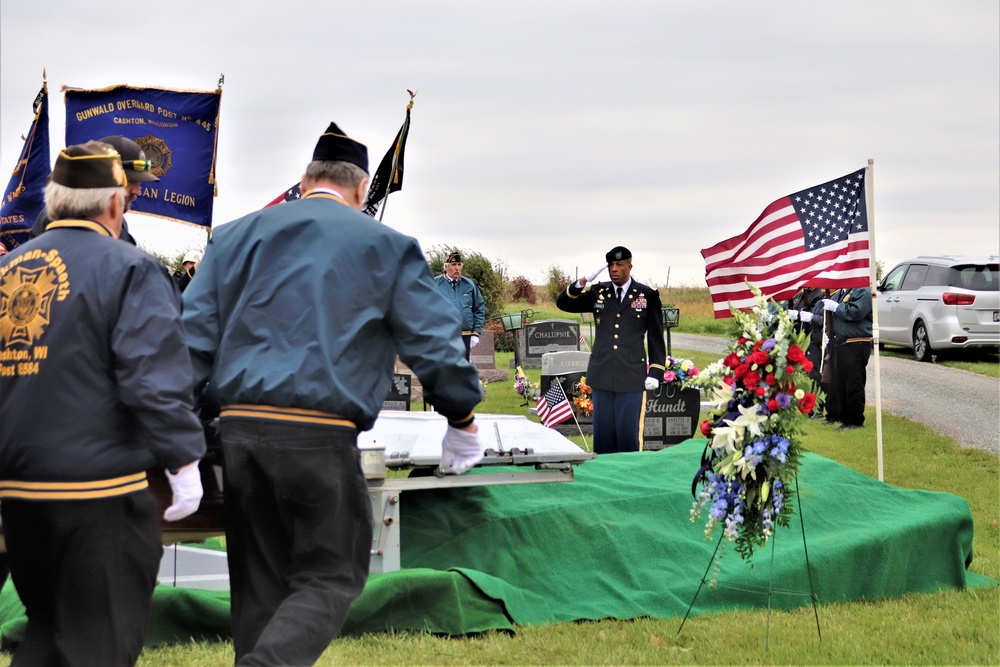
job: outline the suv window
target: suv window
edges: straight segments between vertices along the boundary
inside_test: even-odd
[[[1000,283],[998,283],[998,264],[990,264],[988,265],[960,265],[951,268],[949,276],[949,285],[955,287],[977,291],[1000,291]]]
[[[904,273],[907,267],[904,265],[893,270],[884,280],[882,289],[888,291],[894,290],[898,288]]]
[[[905,290],[912,290],[917,289],[923,285],[925,276],[928,268],[926,264],[912,264],[906,274],[900,289]]]
[[[949,286],[949,277],[950,271],[948,267],[936,265],[929,265],[925,279],[923,284],[926,286]]]

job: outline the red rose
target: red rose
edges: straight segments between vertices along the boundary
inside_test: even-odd
[[[724,384],[731,386],[734,384],[735,380],[736,379],[732,376],[725,376],[723,379]]]
[[[737,366],[734,370],[734,374],[736,379],[740,379],[746,375],[750,370],[750,366],[744,363]]]
[[[768,409],[772,412],[776,412],[780,407],[776,399],[771,398],[767,404]]]
[[[802,413],[809,413],[814,409],[816,401],[816,394],[806,392],[799,402],[799,408]]]
[[[790,365],[786,367],[786,374],[790,375],[794,373],[795,369],[794,366]]]
[[[814,363],[807,359],[802,362],[802,367],[805,372],[808,373],[814,368]]]
[[[787,359],[793,363],[801,363],[806,359],[805,354],[797,345],[791,344],[787,353]]]
[[[752,349],[755,351],[758,351],[765,341],[762,339],[763,340],[759,340],[754,344]]]
[[[770,355],[765,351],[761,350],[757,350],[748,357],[748,362],[763,367],[767,365],[770,361]]]
[[[758,387],[755,392],[758,397],[763,397],[767,392],[767,390],[763,387]]]
[[[766,375],[765,380],[766,384],[770,386],[774,386],[776,384],[776,380],[774,375],[770,373]]]
[[[742,345],[746,343],[748,339],[744,337],[740,337],[737,341],[737,345]]]
[[[747,389],[753,389],[760,381],[760,375],[754,371],[749,371],[743,376],[742,381],[744,385]]]
[[[739,356],[735,353],[730,353],[723,361],[723,366],[734,369],[740,364]]]
[[[700,428],[702,434],[707,437],[711,436],[713,428],[713,425],[711,420],[706,419],[701,423]]]

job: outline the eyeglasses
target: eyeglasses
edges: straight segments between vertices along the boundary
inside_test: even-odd
[[[124,168],[140,172],[147,172],[152,170],[153,166],[151,161],[147,160],[128,160],[130,161],[123,160],[122,164]]]

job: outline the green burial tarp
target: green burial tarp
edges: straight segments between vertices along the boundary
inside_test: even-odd
[[[575,468],[575,482],[405,491],[400,507],[402,571],[371,576],[362,596],[353,605],[344,630],[346,634],[393,629],[459,635],[490,629],[514,630],[515,626],[600,618],[683,617],[707,570],[718,539],[704,536],[704,519],[691,523],[691,481],[706,441],[691,440],[666,450],[599,457]],[[967,501],[951,494],[896,488],[861,475],[819,455],[806,454],[799,471],[799,486],[813,587],[820,603],[893,597],[912,592],[997,585],[995,581],[967,570],[972,560],[973,523]],[[771,544],[758,552],[751,567],[723,542],[721,563],[708,573],[717,585],[701,588],[692,615],[768,605],[768,583],[773,584],[772,608],[788,609],[812,604],[799,515],[775,535],[772,573]],[[161,587],[155,593],[153,626],[147,641],[148,645],[228,635],[228,594]],[[6,645],[19,640],[24,628],[23,610],[9,582],[0,599],[0,633]]]

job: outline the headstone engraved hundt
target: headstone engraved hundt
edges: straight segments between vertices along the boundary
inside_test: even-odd
[[[662,383],[657,389],[645,392],[646,409],[643,427],[643,450],[654,451],[678,444],[692,437],[697,429],[701,405],[701,393],[696,389],[681,389],[674,383]]]

